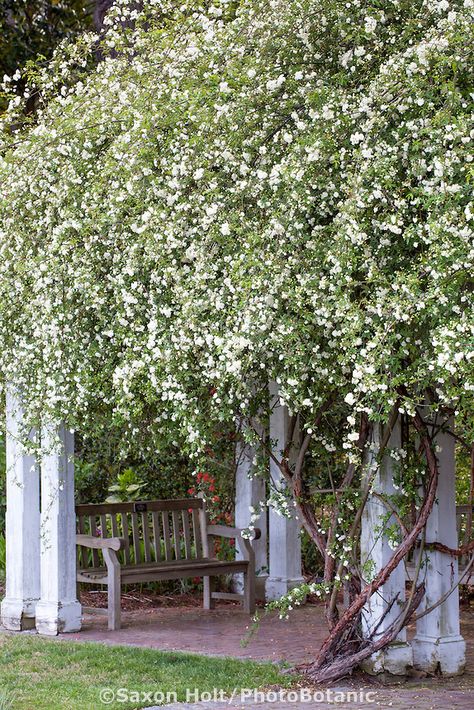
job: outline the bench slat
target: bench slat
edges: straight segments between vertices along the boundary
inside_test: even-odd
[[[202,547],[203,557],[208,558],[209,556],[209,541],[207,531],[207,524],[208,524],[206,508],[202,508],[199,512],[199,518],[201,534]]]
[[[199,511],[193,508],[192,513],[193,533],[196,552],[196,558],[198,559],[202,558],[203,554],[202,551],[201,532],[199,516]]]
[[[95,515],[89,515],[90,535],[96,537],[97,537],[97,527]],[[92,557],[94,566],[99,566],[99,554],[97,549],[92,549]]]
[[[158,563],[161,559],[161,543],[160,532],[159,515],[158,511],[152,511],[152,517],[153,533],[154,547],[155,559]]]
[[[129,534],[128,516],[126,512],[121,512],[120,516],[122,528],[122,536],[125,542],[124,552],[124,556],[126,564],[130,564],[131,559],[130,555]]]
[[[106,538],[108,537],[108,533],[107,518],[106,514],[101,514],[100,518],[101,520],[101,533],[102,537]]]
[[[77,546],[78,554],[78,568],[86,568],[88,563],[88,551],[84,548],[80,546]],[[78,529],[80,534],[85,534],[84,516],[79,516],[78,523]]]
[[[185,550],[185,559],[192,559],[192,552],[190,531],[189,522],[189,515],[188,511],[182,511],[182,521],[184,538]]]
[[[140,538],[137,513],[132,512],[131,516],[132,524],[132,529],[133,547],[135,558],[135,564],[141,563],[141,555]]]
[[[146,562],[152,562],[151,556],[150,545],[150,533],[148,513],[143,511],[141,515],[143,535],[144,547],[144,554]]]
[[[178,510],[172,510],[173,532],[173,537],[175,553],[176,560],[181,560],[180,539],[180,518]]]
[[[162,515],[163,527],[163,535],[165,551],[165,559],[169,562],[172,558],[170,539],[170,533],[169,522],[168,511],[163,511]]]

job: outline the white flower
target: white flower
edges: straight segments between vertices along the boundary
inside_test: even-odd
[[[365,137],[363,133],[359,132],[356,132],[350,136],[350,141],[353,145],[357,145],[364,141]]]
[[[374,33],[377,26],[377,21],[374,17],[370,16],[366,16],[364,19],[364,28],[366,32],[370,34]]]

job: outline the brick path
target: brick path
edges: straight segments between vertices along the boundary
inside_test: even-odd
[[[186,607],[163,608],[123,612],[123,629],[114,632],[108,631],[106,617],[96,614],[86,614],[83,629],[79,634],[67,634],[67,640],[96,641],[114,644],[143,646],[164,650],[178,650],[213,655],[297,663],[309,660],[318,649],[326,633],[326,629],[321,607],[309,605],[292,613],[289,621],[280,621],[276,615],[263,617],[258,631],[244,647],[240,643],[249,631],[249,617],[236,607],[222,606],[212,611]],[[468,669],[463,677],[450,679],[430,678],[411,678],[388,685],[365,677],[350,679],[344,687],[332,687],[341,691],[371,691],[375,693],[375,702],[291,702],[268,702],[264,704],[251,700],[244,702],[194,703],[167,705],[168,710],[221,710],[259,708],[270,710],[289,710],[293,708],[313,710],[341,708],[353,710],[357,708],[392,708],[396,710],[449,710],[453,709],[474,710],[474,609],[464,608],[462,614],[462,630],[467,642]]]
[[[276,614],[262,618],[260,628],[245,647],[240,644],[249,632],[249,616],[237,607],[228,605],[209,611],[194,607],[155,608],[122,613],[122,628],[117,631],[108,631],[106,617],[98,614],[85,614],[82,632],[67,635],[67,640],[92,641],[126,645],[135,645],[164,650],[178,650],[212,655],[269,660],[276,662],[285,660],[294,663],[310,660],[321,644],[326,632],[326,627],[319,607],[309,605],[296,611],[288,622],[279,620]]]

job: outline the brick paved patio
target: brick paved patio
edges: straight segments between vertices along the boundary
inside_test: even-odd
[[[199,607],[157,608],[123,612],[122,627],[119,631],[108,631],[106,616],[95,613],[85,613],[82,632],[67,634],[67,640],[98,641],[107,643],[142,646],[164,650],[176,650],[221,656],[225,655],[259,660],[286,661],[293,663],[310,660],[319,647],[324,637],[325,629],[320,607],[307,606],[295,612],[288,622],[280,621],[277,615],[263,616],[259,630],[249,641],[248,645],[243,646],[242,641],[249,633],[250,617],[235,606],[225,605],[208,612]]]

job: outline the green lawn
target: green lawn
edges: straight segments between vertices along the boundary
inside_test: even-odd
[[[100,701],[100,689],[108,688],[115,692],[121,688],[137,692],[177,692],[177,700],[186,700],[186,688],[197,688],[202,692],[222,689],[230,693],[236,688],[256,688],[272,684],[288,686],[291,681],[288,677],[280,675],[277,668],[270,664],[224,658],[211,658],[195,655],[128,647],[107,646],[102,644],[54,641],[33,636],[0,634],[0,710],[97,710],[104,708],[129,710],[133,708],[141,708],[151,704],[147,698],[131,696],[127,702],[115,701],[105,704]]]

